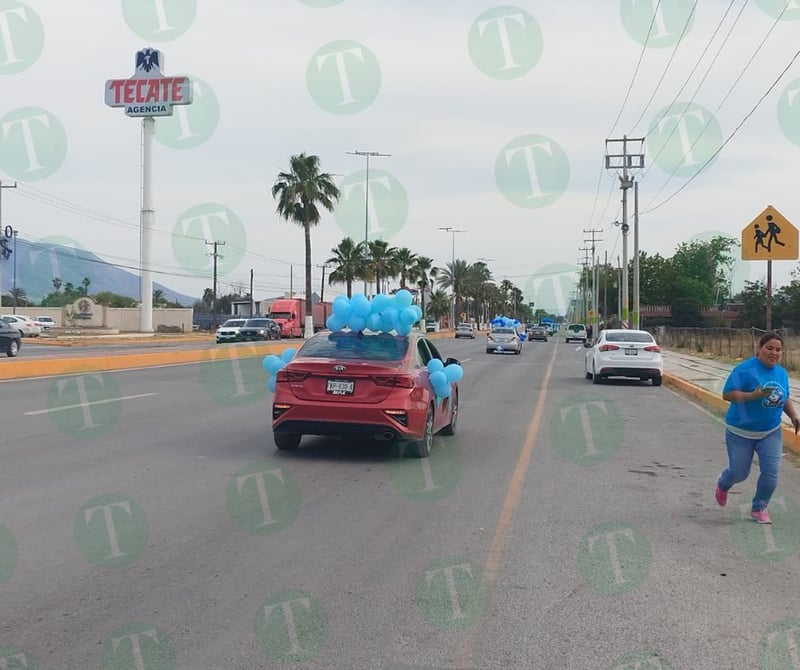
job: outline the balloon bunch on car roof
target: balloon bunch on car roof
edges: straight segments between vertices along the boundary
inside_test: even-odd
[[[516,327],[520,325],[520,321],[517,319],[512,319],[508,317],[502,316],[498,316],[490,321],[490,325],[494,326],[509,327]]]
[[[275,388],[276,378],[278,371],[291,361],[296,352],[295,348],[290,347],[285,349],[280,356],[274,354],[266,355],[262,361],[262,367],[268,375],[267,386],[269,391],[274,392]]]
[[[326,319],[326,327],[332,331],[338,331],[346,328],[354,332],[366,330],[377,332],[395,332],[399,335],[407,335],[412,331],[413,325],[422,318],[422,311],[419,306],[414,305],[411,293],[402,288],[393,295],[377,294],[371,300],[363,294],[354,294],[350,299],[346,296],[337,296],[332,303],[332,314]]]

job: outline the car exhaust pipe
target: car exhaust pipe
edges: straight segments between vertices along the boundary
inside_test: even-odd
[[[394,432],[387,430],[376,435],[375,438],[379,440],[385,441],[389,441],[394,439]]]

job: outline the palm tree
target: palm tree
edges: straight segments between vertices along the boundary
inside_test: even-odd
[[[57,294],[59,292],[61,287],[63,283],[61,278],[57,277],[55,277],[52,281],[55,291]]]
[[[407,280],[413,280],[413,275],[415,263],[418,256],[405,246],[396,250],[395,259],[397,264],[400,281],[400,288],[405,289]]]
[[[394,247],[390,247],[386,241],[379,239],[367,242],[368,248],[368,262],[373,273],[375,281],[375,293],[381,293],[382,282],[398,273],[398,265],[396,259],[397,249]]]
[[[436,290],[431,295],[431,300],[428,307],[427,315],[439,320],[444,316],[449,314],[450,310],[450,296],[441,290]]]
[[[438,268],[433,266],[433,259],[423,256],[417,256],[414,264],[408,274],[408,278],[412,281],[415,281],[419,291],[422,313],[425,314],[425,291],[430,289],[438,273]]]
[[[345,283],[348,298],[352,297],[352,284],[357,279],[363,278],[364,254],[364,243],[356,244],[352,238],[346,236],[337,246],[331,249],[332,256],[325,262],[334,266],[329,276],[329,285],[340,283]]]
[[[321,173],[319,156],[301,153],[290,157],[290,168],[288,172],[280,172],[271,189],[272,197],[278,201],[277,211],[282,218],[295,223],[303,228],[305,241],[305,337],[310,338],[313,334],[311,271],[312,265],[311,242],[311,227],[318,224],[321,219],[320,205],[330,213],[334,208],[334,203],[340,199],[340,192],[329,173]]]
[[[84,296],[88,295],[88,287],[91,283],[91,281],[88,277],[84,277],[82,281],[82,293]]]
[[[457,259],[452,262],[446,264],[444,269],[440,273],[437,278],[437,283],[444,288],[450,289],[453,295],[455,312],[458,313],[461,303],[469,285],[471,269],[472,266],[465,260]]]
[[[155,289],[153,292],[152,302],[154,306],[158,307],[167,302],[164,295],[164,291],[160,289]]]
[[[14,306],[27,306],[30,304],[27,295],[26,290],[23,288],[18,286],[11,289],[8,294],[10,297]]]

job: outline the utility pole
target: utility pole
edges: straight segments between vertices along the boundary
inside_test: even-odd
[[[608,291],[608,251],[606,250],[605,252],[603,270],[603,315],[604,325],[607,329],[608,325],[607,317],[608,313],[607,289]]]
[[[583,310],[581,320],[585,322],[588,321],[590,307],[589,296],[589,276],[588,272],[589,264],[589,253],[592,251],[590,247],[582,247],[578,250],[583,253],[584,257],[581,262],[582,262],[583,286],[584,284],[583,295]]]
[[[213,246],[213,253],[209,254],[213,257],[213,277],[212,300],[212,326],[216,324],[216,314],[217,292],[217,259],[222,257],[218,252],[218,246],[224,246],[226,241],[214,241],[210,242],[206,239],[205,244],[209,246]]]
[[[294,265],[290,264],[290,277],[289,298],[293,298],[293,266]]]
[[[253,317],[255,309],[254,304],[253,287],[254,271],[252,267],[250,270],[250,316]]]
[[[16,310],[18,302],[16,289],[17,287],[16,281],[17,273],[17,242],[18,230],[13,228],[13,314],[16,314]]]
[[[363,156],[366,157],[365,199],[365,225],[364,248],[365,260],[368,253],[369,227],[369,163],[370,157],[389,157],[392,155],[373,151],[361,151],[357,150],[350,152],[344,152],[351,155]],[[368,292],[367,281],[365,278],[364,283],[364,293],[368,298]],[[376,293],[380,292],[379,287],[376,287]]]
[[[2,180],[0,180],[0,235],[5,235],[5,229],[2,225],[2,189],[9,188],[17,188],[17,184],[16,180],[13,184],[3,184]],[[2,306],[2,282],[3,274],[2,270],[3,266],[2,263],[8,259],[4,256],[6,252],[0,252],[0,309]]]
[[[622,218],[623,234],[627,235],[628,220],[627,201],[627,191],[634,186],[634,180],[627,171],[643,169],[644,160],[643,147],[645,138],[629,138],[625,135],[620,139],[606,139],[606,148],[605,163],[606,169],[622,170],[622,175],[619,176],[620,188],[623,192],[622,203]],[[638,285],[638,196],[635,200],[636,210],[634,218],[634,245],[635,249],[634,270],[634,290]],[[623,322],[629,322],[627,286],[627,258],[623,262],[624,281],[623,288],[623,304],[621,308],[621,318]],[[637,297],[635,294],[634,315],[634,328],[638,327],[639,319]],[[609,144],[615,147],[622,143],[622,153],[609,153]],[[630,153],[628,144],[635,144],[638,143],[638,153]]]
[[[591,242],[592,264],[593,264],[592,285],[592,292],[593,294],[592,309],[594,315],[593,322],[594,320],[593,337],[596,338],[599,330],[599,306],[598,275],[598,263],[596,253],[596,244],[603,239],[595,237],[598,233],[602,233],[604,229],[584,229],[583,233],[592,235],[590,240],[583,239],[585,244]]]

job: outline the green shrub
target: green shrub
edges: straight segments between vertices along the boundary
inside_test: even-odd
[[[161,333],[180,333],[184,330],[179,326],[169,326],[161,324],[156,327],[156,332]]]

